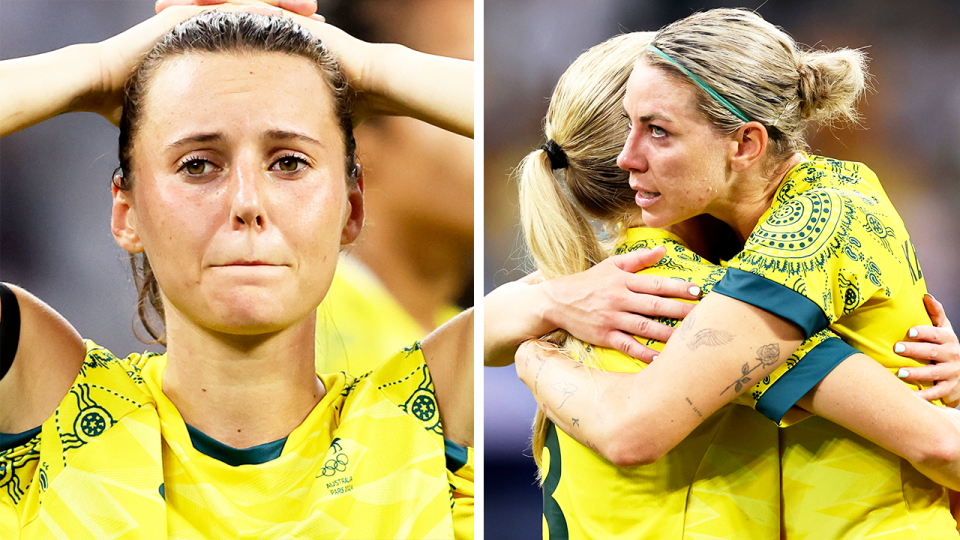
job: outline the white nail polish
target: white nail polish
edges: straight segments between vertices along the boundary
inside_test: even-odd
[[[652,359],[652,361],[654,361],[658,359],[659,355],[654,355]]]
[[[689,293],[694,296],[699,296],[701,291],[700,287],[698,286],[693,286],[688,289]]]
[[[908,336],[911,338],[916,338],[918,335],[918,331],[915,329],[910,329],[908,333]]]
[[[901,353],[905,352],[905,345],[901,343],[897,343],[894,348],[894,352],[897,353]]]
[[[904,368],[900,368],[897,373],[898,378],[905,378],[909,376],[909,372]]]

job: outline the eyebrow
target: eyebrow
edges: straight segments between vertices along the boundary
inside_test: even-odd
[[[640,117],[639,120],[642,123],[648,123],[653,120],[657,120],[669,122],[674,122],[674,120],[667,116],[660,113],[651,113]]]
[[[175,150],[181,147],[201,142],[222,141],[224,138],[222,134],[218,132],[213,133],[202,133],[185,137],[178,140],[172,143],[165,148],[165,151]]]
[[[270,130],[265,133],[267,139],[280,141],[287,140],[299,140],[317,146],[324,147],[325,145],[320,141],[298,132],[282,130]]]
[[[200,133],[182,138],[172,143],[166,147],[166,151],[174,150],[184,146],[198,143],[211,142],[218,142],[226,139],[221,132],[214,132],[212,133]],[[265,133],[265,138],[274,141],[297,140],[322,147],[326,146],[319,141],[304,134],[292,131],[282,130],[270,130]]]

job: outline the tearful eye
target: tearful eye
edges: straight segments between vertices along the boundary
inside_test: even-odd
[[[182,170],[191,175],[200,175],[208,172],[208,167],[211,165],[209,161],[201,159],[192,159],[182,164],[181,170]]]
[[[291,157],[286,157],[288,158],[283,158],[278,161],[277,164],[279,170],[287,172],[292,172],[297,170],[299,166],[299,160],[295,158]]]

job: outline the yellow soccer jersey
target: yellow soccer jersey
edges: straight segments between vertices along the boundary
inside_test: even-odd
[[[316,352],[318,373],[333,373],[343,371],[355,374],[363,374],[377,367],[401,349],[426,335],[422,327],[399,303],[371,272],[361,264],[347,257],[341,257],[331,288],[318,310]],[[455,306],[449,306],[437,314],[436,326],[439,326],[460,312]]]
[[[930,323],[920,299],[927,289],[909,235],[874,173],[863,165],[810,156],[790,171],[777,191],[772,204],[749,237],[742,252],[729,262],[730,269],[714,290],[794,321],[809,335],[828,326],[853,347],[866,353],[891,370],[922,364],[893,354],[891,344],[903,338],[910,326]],[[848,431],[818,418],[781,431],[785,535],[798,538],[956,538],[956,525],[949,513],[946,490],[918,474],[908,463]],[[817,371],[816,362],[807,362],[807,372],[789,372],[768,394],[822,378],[833,366]],[[917,383],[905,383],[919,389]]]
[[[41,433],[26,443],[0,453],[0,538],[7,539],[60,538],[78,539],[339,538],[347,539],[454,538],[451,510],[453,502],[440,423],[430,375],[417,346],[401,353],[382,368],[358,379],[342,374],[321,376],[327,394],[302,424],[283,440],[244,450],[231,449],[188,427],[160,389],[166,355],[133,355],[121,360],[90,342],[82,372],[54,415],[42,425]]]
[[[651,465],[619,468],[553,426],[549,428],[544,451],[544,539],[637,539],[732,538],[773,540],[780,538],[780,480],[777,426],[756,412],[740,405],[728,405],[707,419],[666,456]],[[617,253],[665,245],[668,252],[658,264],[642,272],[693,281],[709,292],[725,272],[723,268],[710,264],[685,247],[679,238],[659,229],[638,228],[627,231],[626,241],[618,248]],[[614,350],[594,348],[599,366],[608,371],[635,372],[647,365]],[[823,354],[820,347],[840,339],[825,333],[806,343],[775,376],[802,364],[807,354]],[[745,403],[755,404],[776,379],[771,380],[745,395]],[[660,351],[663,343],[646,340],[648,345]],[[677,320],[663,320],[666,324],[677,325]]]

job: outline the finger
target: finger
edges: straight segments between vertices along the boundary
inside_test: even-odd
[[[658,246],[653,249],[640,249],[609,258],[608,261],[622,270],[632,273],[654,265],[662,258],[666,251],[665,246]]]
[[[907,368],[900,368],[897,373],[898,377],[903,380],[916,381],[939,381],[948,382],[956,376],[957,372],[957,367],[952,364],[946,363],[944,364],[934,364],[926,366]]]
[[[644,294],[630,295],[625,299],[626,303],[621,308],[622,310],[651,317],[663,317],[675,319],[683,319],[692,311],[696,304],[688,302]]]
[[[923,299],[926,310],[932,321],[935,326],[943,328],[950,328],[952,333],[952,326],[948,318],[941,303],[935,299],[930,293],[924,295]]]
[[[618,331],[633,336],[665,342],[670,338],[675,330],[674,328],[654,320],[635,314],[625,314],[618,314],[613,321],[614,332]]]
[[[650,363],[659,353],[655,350],[645,346],[638,341],[631,335],[620,332],[612,332],[608,335],[609,347],[617,350],[627,355],[645,362]]]
[[[931,401],[947,396],[952,388],[946,388],[945,385],[938,384],[932,387],[915,391],[916,395],[927,401]]]
[[[699,299],[701,291],[699,286],[685,281],[658,276],[643,274],[634,274],[627,277],[626,283],[629,290],[638,293],[660,296],[690,299]]]
[[[956,344],[945,344],[922,342],[899,342],[894,345],[894,352],[898,355],[920,360],[925,360],[937,362],[947,362],[956,360],[959,352]]]
[[[155,5],[155,9],[157,13],[168,7],[175,5],[191,5],[204,6],[224,4],[247,5],[258,7],[265,7],[269,6],[278,7],[290,12],[305,16],[310,16],[316,13],[317,7],[317,2],[312,0],[159,0]]]
[[[910,328],[907,333],[906,338],[920,342],[937,343],[937,344],[956,343],[957,339],[956,335],[950,329],[927,325],[918,325]]]

